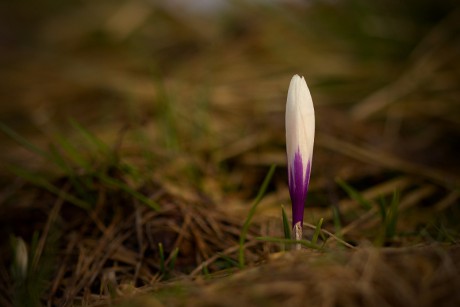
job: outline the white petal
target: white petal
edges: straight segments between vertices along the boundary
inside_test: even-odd
[[[288,167],[291,167],[294,160],[294,156],[297,150],[299,150],[303,161],[305,161],[303,177],[305,178],[306,173],[307,161],[311,161],[313,153],[313,149],[315,130],[315,119],[313,103],[309,89],[304,78],[297,75],[295,75],[291,80],[288,92],[286,107],[286,139],[288,163]]]

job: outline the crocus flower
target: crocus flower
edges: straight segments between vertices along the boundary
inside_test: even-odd
[[[315,117],[313,104],[309,89],[304,78],[297,75],[295,75],[291,80],[288,92],[286,107],[286,138],[288,169],[289,190],[292,203],[293,238],[297,240],[302,239],[302,233],[304,206],[308,189],[312,162],[313,149],[315,129]]]

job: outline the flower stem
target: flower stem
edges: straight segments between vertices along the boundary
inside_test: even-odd
[[[297,222],[293,227],[292,231],[292,235],[294,240],[302,240],[302,233],[303,231],[301,222]],[[299,250],[301,249],[301,245],[300,243],[296,243],[293,247],[294,250]]]

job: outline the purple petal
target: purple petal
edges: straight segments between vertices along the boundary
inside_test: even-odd
[[[299,222],[303,225],[303,219],[304,205],[308,189],[310,174],[311,166],[311,162],[307,161],[305,178],[304,175],[304,162],[300,153],[299,148],[295,154],[293,165],[289,165],[288,173],[289,177],[289,189],[292,203],[293,225]]]

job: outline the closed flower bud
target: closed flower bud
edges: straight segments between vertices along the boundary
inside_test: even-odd
[[[293,231],[293,237],[298,240],[302,238],[302,231],[304,207],[309,183],[312,161],[315,130],[315,117],[313,104],[309,89],[304,78],[295,75],[291,80],[288,92],[286,107],[286,137],[289,189],[292,203]]]

